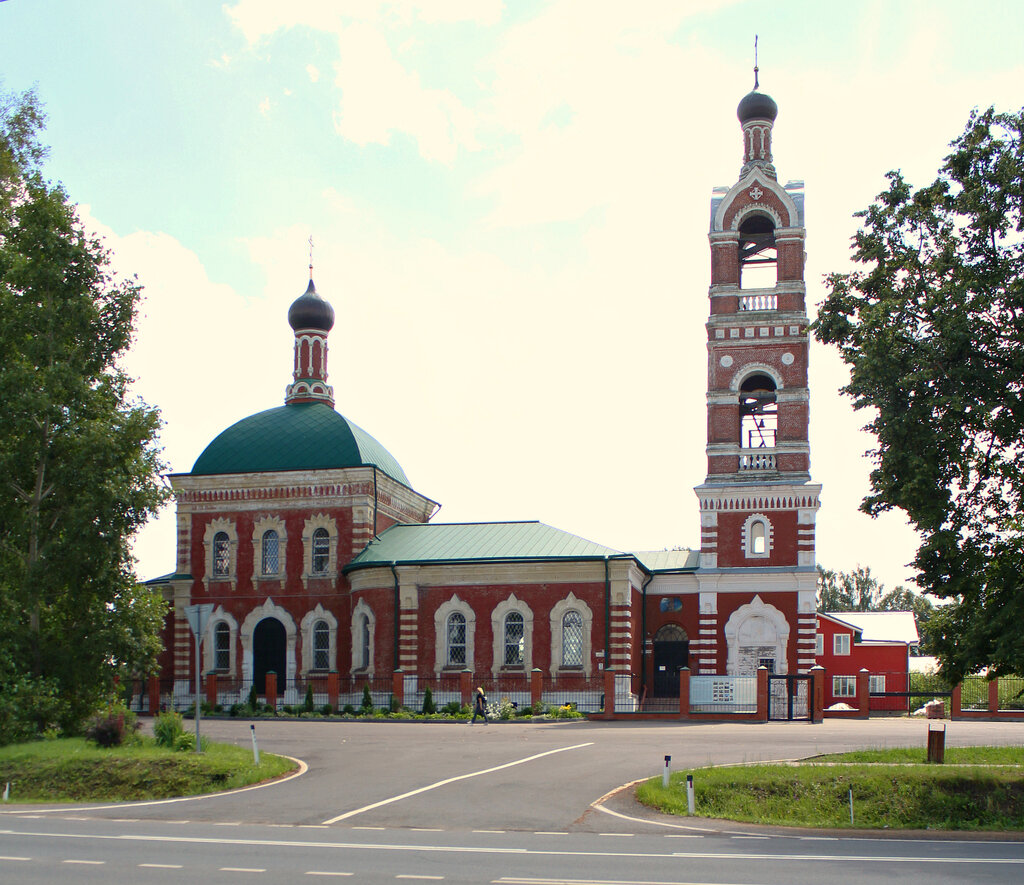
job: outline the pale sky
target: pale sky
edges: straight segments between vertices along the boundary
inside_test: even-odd
[[[0,3],[0,64],[6,90],[37,86],[49,112],[50,176],[63,182],[90,225],[105,236],[116,269],[146,286],[137,339],[128,363],[139,396],[162,411],[164,457],[173,472],[187,472],[213,436],[246,415],[282,404],[293,356],[287,308],[307,286],[307,237],[313,236],[316,287],[336,308],[329,367],[339,410],[393,452],[417,490],[442,503],[437,522],[535,519],[623,551],[699,545],[696,486],[704,479],[709,200],[713,186],[735,183],[742,158],[736,103],[752,87],[752,44],[759,33],[761,87],[780,105],[773,145],[779,178],[805,180],[809,307],[822,301],[826,273],[847,270],[853,215],[885,187],[884,172],[899,167],[914,185],[929,183],[973,107],[1020,108],[1024,76],[1024,4],[1009,2],[807,2],[422,0],[181,2],[6,0]],[[819,563],[839,571],[867,565],[890,588],[907,580],[917,541],[899,514],[872,520],[856,510],[866,490],[872,439],[858,429],[868,420],[838,394],[846,373],[833,351],[811,346],[811,476],[824,485],[817,537]],[[136,541],[140,578],[174,569],[174,518],[170,506]]]

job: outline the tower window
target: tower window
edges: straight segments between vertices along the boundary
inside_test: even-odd
[[[739,226],[739,242],[740,288],[745,289],[774,287],[777,283],[777,253],[775,237],[775,226],[773,220],[768,216],[756,214],[747,217]],[[745,309],[775,309],[775,303],[749,306]]]
[[[216,625],[214,633],[214,669],[218,671],[228,671],[230,667],[230,628],[228,624],[222,621]]]
[[[762,514],[752,514],[746,521],[743,528],[743,545],[746,558],[769,558],[772,544],[772,528],[768,517]]]
[[[776,384],[768,375],[757,373],[744,380],[740,388],[740,399],[739,406],[741,447],[745,449],[771,448],[775,446],[778,420]]]

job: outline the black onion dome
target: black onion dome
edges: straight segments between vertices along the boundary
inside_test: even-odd
[[[737,115],[741,124],[754,119],[766,119],[774,122],[778,112],[778,107],[775,101],[768,95],[760,92],[755,89],[742,98],[737,108]]]
[[[317,293],[312,279],[310,279],[307,289],[290,307],[288,313],[288,322],[294,331],[309,329],[325,332],[329,332],[334,325],[335,315],[333,307]]]

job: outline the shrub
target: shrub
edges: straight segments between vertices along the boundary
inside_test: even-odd
[[[195,734],[192,732],[182,732],[175,740],[173,749],[178,752],[193,752],[195,749]],[[208,739],[204,736],[200,736],[200,745],[202,751],[207,751],[209,744]]]
[[[127,731],[125,713],[112,713],[102,716],[96,717],[85,731],[85,737],[101,747],[110,747],[119,746],[123,743]]]
[[[369,714],[373,712],[374,706],[369,686],[368,684],[364,685],[361,705],[361,709],[364,714]]]
[[[327,703],[322,706],[320,711],[323,716],[328,716],[332,715],[333,711],[331,704]]]
[[[442,708],[441,712],[445,714],[453,716],[458,715],[463,712],[462,704],[458,701],[451,701]]]
[[[350,715],[354,716],[358,713],[352,704],[345,704],[342,710],[342,714],[346,715]]]
[[[250,710],[255,711],[259,709],[258,694],[254,683],[250,689],[247,703]]]
[[[423,715],[430,715],[436,713],[436,706],[433,699],[431,688],[426,685],[424,692],[422,711]]]
[[[234,717],[244,716],[250,712],[250,710],[247,705],[240,703],[233,703],[229,709],[229,716]]]
[[[179,713],[171,711],[158,714],[154,726],[154,737],[158,745],[171,749],[175,749],[177,740],[183,733],[182,717]]]
[[[305,712],[311,713],[315,710],[313,690],[312,684],[307,684],[303,707]]]

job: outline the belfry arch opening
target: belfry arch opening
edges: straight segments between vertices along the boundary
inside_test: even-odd
[[[775,448],[778,418],[776,388],[774,380],[764,373],[757,373],[750,376],[743,381],[740,388],[739,408],[740,426],[740,444],[743,449]]]
[[[773,219],[765,215],[753,214],[744,219],[739,227],[739,259],[740,289],[772,288],[778,283],[777,266],[777,252],[775,236],[775,225]],[[775,304],[741,304],[741,309],[774,309]]]

